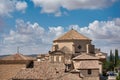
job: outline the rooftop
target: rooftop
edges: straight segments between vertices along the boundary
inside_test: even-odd
[[[60,37],[54,40],[54,43],[56,41],[69,40],[92,40],[87,37],[83,35],[76,31],[76,30],[73,29],[69,31]]]
[[[64,69],[64,64],[54,64],[47,62],[38,62],[36,61],[37,66],[33,68],[20,69],[22,70],[18,72],[13,78],[14,79],[23,79],[21,80],[26,79],[30,79],[30,80],[32,79],[37,80],[35,79],[39,80],[37,79],[41,80],[46,79],[44,80],[48,79],[52,79],[53,80],[53,79],[62,75],[63,75],[64,70],[63,67]]]
[[[79,67],[79,69],[99,69],[99,61],[93,60],[89,61],[81,61]]]
[[[34,58],[32,57],[26,56],[22,54],[18,53],[12,55],[6,56],[0,59],[1,60],[34,60]]]
[[[100,59],[98,57],[90,55],[86,53],[82,53],[82,54],[77,56],[72,59],[77,60],[85,60],[83,59],[88,60],[95,60]]]

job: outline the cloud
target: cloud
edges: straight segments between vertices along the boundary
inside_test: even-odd
[[[114,0],[115,1],[111,0],[63,0],[62,3],[62,7],[68,9],[68,10],[81,9],[99,9],[104,8],[109,6],[116,1]]]
[[[61,35],[62,33],[63,35],[64,28],[61,26],[57,26],[59,27],[49,27],[49,31],[57,36]]]
[[[60,35],[64,32],[64,28],[60,26],[56,27],[49,27],[48,30],[45,30],[44,27],[42,27],[36,22],[32,24],[32,23],[28,21],[29,22],[24,22],[24,20],[19,19],[17,20],[16,21],[16,30],[10,30],[9,34],[5,34],[1,35],[3,36],[3,39],[1,43],[2,47],[0,47],[1,51],[0,49],[0,53],[8,54],[15,53],[16,51],[17,46],[19,46],[21,50],[20,52],[22,53],[29,54],[37,54],[41,52],[43,52],[41,53],[47,52],[51,49],[50,47],[52,46],[52,42],[54,38]]]
[[[23,2],[19,1],[16,3],[16,8],[19,12],[20,11],[24,12],[27,7],[27,4],[24,0]]]
[[[84,9],[100,9],[105,8],[111,5],[115,2],[117,1],[115,0],[32,0],[35,6],[37,7],[41,7],[42,8],[41,13],[52,13],[56,15],[56,14],[61,13],[59,16],[62,15],[61,10],[61,8],[63,8],[67,10],[71,10]]]
[[[11,54],[16,52],[16,49],[19,45],[20,49],[20,52],[26,54],[31,54],[44,53],[48,52],[51,48],[53,39],[57,38],[58,37],[66,32],[64,27],[62,26],[51,26],[46,29],[42,26],[41,26],[36,22],[32,23],[28,21],[26,23],[24,20],[18,19],[16,21],[16,29],[14,30],[10,30],[8,34],[2,34],[0,37],[1,38],[0,45],[0,53],[3,54]],[[72,28],[85,35],[93,40],[92,43],[97,47],[95,48],[100,48],[105,52],[109,52],[110,49],[114,49],[116,48],[120,50],[120,18],[116,18],[110,21],[100,21],[96,20],[91,23],[87,26],[85,27],[81,27],[78,25],[70,25],[67,30],[67,31],[71,29]]]
[[[0,0],[0,16],[11,16],[11,13],[17,10],[19,11],[23,11],[21,12],[25,11],[26,7],[27,9],[27,3],[25,1],[13,0]]]
[[[93,43],[97,46],[95,47],[101,47],[99,48],[103,49],[103,51],[107,52],[111,49],[115,49],[116,48],[120,50],[120,34],[119,36],[120,32],[120,18],[116,18],[110,21],[99,21],[95,20],[95,21],[89,24],[89,26],[85,27],[79,27],[79,25],[70,25],[69,29],[70,28],[73,28],[77,30],[81,33],[87,36],[92,39],[93,39]]]
[[[41,9],[41,11],[39,12],[44,13],[53,14],[58,17],[62,15],[64,15],[65,10],[72,10],[87,9],[100,9],[105,8],[110,6],[118,0],[32,0],[33,4],[34,2],[35,7],[40,7]],[[11,16],[11,13],[15,11],[21,11],[23,14],[28,6],[26,1],[24,0],[0,0],[0,16]],[[64,8],[64,12],[63,10]]]
[[[0,15],[11,15],[9,13],[13,12],[15,8],[14,7],[15,2],[14,1],[6,0],[1,0],[0,3]]]

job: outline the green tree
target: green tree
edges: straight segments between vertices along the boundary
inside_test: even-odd
[[[107,60],[103,62],[103,68],[104,70],[108,70],[109,68],[110,63],[109,62],[108,60]]]
[[[113,72],[114,68],[114,56],[112,52],[112,50],[110,50],[110,56],[109,61],[110,65],[109,66],[109,70],[112,70]]]
[[[108,70],[109,72],[109,66],[110,64],[108,60],[107,60],[103,62],[103,76],[107,76],[106,72],[107,73]]]
[[[117,78],[116,76],[116,80],[120,80],[120,73],[119,71]]]
[[[118,51],[119,50],[115,49],[115,64],[114,62],[115,68],[118,64],[119,58]]]

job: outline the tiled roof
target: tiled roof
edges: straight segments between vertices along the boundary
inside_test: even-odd
[[[38,62],[39,64],[37,65],[40,65],[30,69],[29,68],[23,69],[19,72],[17,74],[14,78],[13,76],[13,79],[35,79],[33,80],[37,79],[41,80],[45,79],[44,80],[48,79],[52,79],[52,80],[61,75],[63,74],[61,73],[65,71],[61,71],[65,69],[62,69],[60,65],[62,64],[53,64],[52,62],[52,64],[48,62]]]
[[[13,79],[42,79],[43,77],[41,73],[42,73],[40,70],[32,68],[33,69],[29,68],[27,69],[21,69],[17,74],[14,78],[13,76]]]
[[[82,60],[78,62],[74,61],[73,62],[74,68],[77,69],[99,69],[99,61],[97,60]]]
[[[69,40],[92,40],[87,37],[79,33],[75,30],[73,30],[73,29],[69,31],[62,36],[54,40],[54,43],[56,41]]]
[[[27,66],[24,64],[0,64],[0,80],[11,80],[12,77],[16,75],[16,73],[20,71],[21,68],[25,68]]]
[[[92,61],[88,60],[90,61],[80,61],[79,68],[80,69],[99,69],[99,62],[96,60],[90,60]]]
[[[15,54],[1,58],[1,60],[34,60],[34,58],[32,57],[30,57],[17,53]]]
[[[87,60],[91,60],[89,59],[93,60],[96,59],[94,60],[99,59],[98,57],[90,55],[86,53],[81,53],[81,54],[73,58],[75,60],[85,60],[83,59]]]

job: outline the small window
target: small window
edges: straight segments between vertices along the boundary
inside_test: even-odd
[[[80,46],[79,44],[78,49],[81,49],[81,45]]]
[[[56,56],[54,56],[54,62],[56,62]]]
[[[59,62],[61,62],[61,56],[59,56]]]
[[[88,73],[89,75],[92,74],[92,70],[90,69],[88,69]]]

